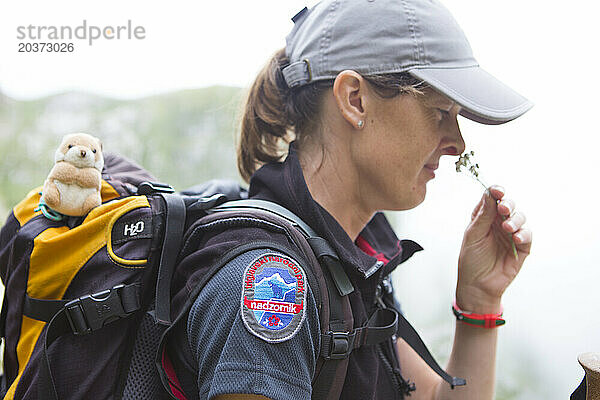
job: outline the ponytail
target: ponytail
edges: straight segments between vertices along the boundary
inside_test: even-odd
[[[252,174],[264,163],[279,161],[285,153],[282,147],[283,142],[287,142],[288,130],[292,128],[286,113],[285,98],[288,90],[280,66],[288,63],[284,48],[275,53],[271,59],[259,73],[248,93],[241,122],[241,129],[237,152],[237,159],[238,169],[243,179],[248,182]]]

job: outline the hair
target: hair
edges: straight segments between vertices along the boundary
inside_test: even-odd
[[[306,140],[318,140],[321,104],[324,93],[333,86],[334,79],[316,81],[304,86],[293,88],[288,88],[281,70],[290,63],[284,49],[279,49],[259,73],[249,90],[243,110],[237,153],[238,169],[243,179],[248,182],[253,173],[263,164],[279,161],[287,154],[287,146],[293,140],[298,141],[300,149]],[[420,95],[426,83],[406,73],[393,73],[363,76],[381,98],[391,98],[403,94]]]

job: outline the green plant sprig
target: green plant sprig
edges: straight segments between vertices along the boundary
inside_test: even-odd
[[[464,167],[467,172],[469,172],[471,177],[472,177],[483,186],[486,191],[489,192],[489,186],[482,181],[479,176],[479,167],[478,163],[475,163],[473,159],[474,157],[474,152],[470,151],[462,154],[456,162],[456,170],[458,173],[462,172]],[[510,238],[513,254],[516,260],[518,260],[518,255],[514,241],[511,234]],[[500,214],[502,221],[506,221],[506,217]],[[498,202],[500,200],[495,200]]]

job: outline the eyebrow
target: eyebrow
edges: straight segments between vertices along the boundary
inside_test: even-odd
[[[426,104],[432,107],[440,108],[445,110],[449,110],[453,108],[457,103],[440,95],[436,95],[435,97],[431,98],[429,98],[426,102]]]
[[[436,93],[433,98],[431,102],[433,106],[438,106],[443,109],[449,111],[455,107],[455,106],[458,107],[458,112],[462,111],[462,107],[456,102],[450,99],[449,98],[438,93]]]
[[[436,94],[433,98],[433,102],[439,105],[448,105],[450,109],[454,104],[457,104],[454,101],[445,96],[438,94]]]
[[[458,113],[462,112],[463,107],[456,102],[452,100],[446,96],[433,89],[424,96],[423,103],[427,106],[431,107],[445,109],[443,110],[449,111],[456,106],[458,107]]]

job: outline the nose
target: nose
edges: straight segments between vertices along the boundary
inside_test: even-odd
[[[86,155],[86,151],[85,150],[82,150],[80,151],[80,155],[83,159]]]
[[[451,155],[456,156],[462,154],[465,150],[465,143],[460,130],[457,119],[455,117],[452,122],[447,128],[444,138],[442,142],[442,155]]]

